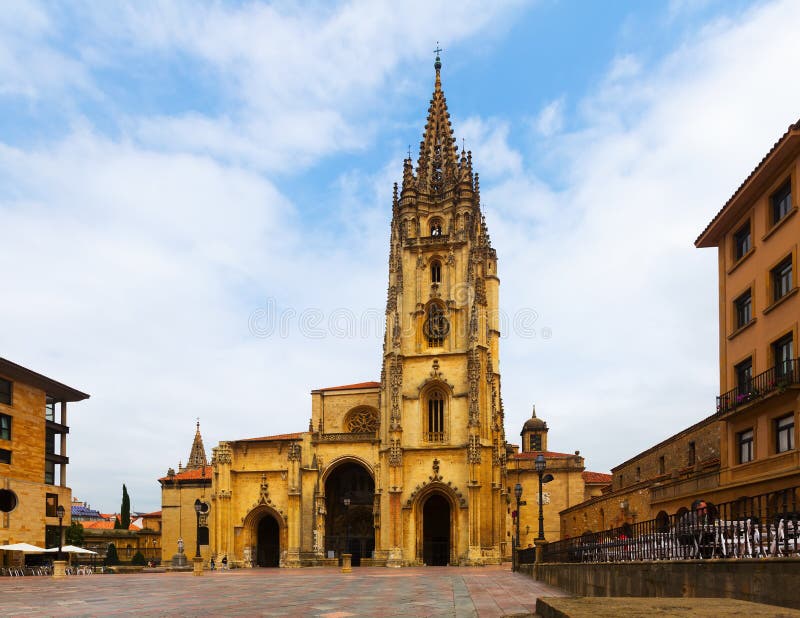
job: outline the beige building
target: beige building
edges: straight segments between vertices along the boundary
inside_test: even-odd
[[[409,157],[404,161],[402,187],[395,185],[391,220],[386,326],[379,381],[312,390],[309,426],[305,432],[219,442],[207,466],[198,429],[188,464],[161,479],[164,559],[169,559],[182,537],[188,555],[194,555],[199,537],[202,557],[241,566],[293,566],[335,564],[342,553],[352,553],[354,565],[495,565],[511,554],[509,476],[499,369],[499,282],[496,256],[481,209],[478,175],[473,172],[471,152],[456,149],[440,77],[440,63],[437,56],[434,88],[416,168]],[[559,490],[567,504],[582,492],[583,458],[569,456],[570,485]],[[199,535],[194,507],[196,500],[210,508],[201,516]],[[525,476],[525,456],[516,462],[517,474]]]
[[[562,533],[569,536],[616,527],[628,523],[682,514],[696,498],[713,504],[731,503],[754,512],[766,522],[782,513],[796,512],[800,498],[800,454],[797,449],[797,416],[800,409],[800,365],[797,354],[800,301],[797,282],[798,244],[800,240],[797,189],[800,172],[800,121],[790,127],[744,181],[695,242],[697,247],[716,247],[718,251],[719,293],[719,354],[720,390],[715,413],[612,469],[614,479],[611,491],[562,512]]]
[[[49,539],[52,545],[57,544],[58,524],[57,510],[59,505],[64,507],[63,526],[69,526],[71,522],[71,490],[67,485],[67,436],[69,429],[67,422],[67,404],[87,399],[89,395],[0,357],[0,544],[10,544],[22,542],[44,547]]]
[[[518,452],[516,446],[510,444],[507,471],[507,485],[513,489],[517,483],[521,484],[523,505],[519,508],[520,526],[520,547],[527,548],[533,544],[539,533],[539,475],[535,468],[536,457],[541,454],[544,458],[546,467],[544,473],[553,475],[553,480],[542,485],[542,498],[543,532],[546,540],[552,542],[562,538],[559,512],[600,494],[611,483],[612,475],[585,470],[585,460],[578,450],[571,454],[548,450],[548,427],[546,421],[536,416],[535,406],[531,418],[525,422],[521,431],[522,451]],[[508,511],[512,515],[516,509],[515,499],[512,495]],[[508,526],[516,525],[512,516]]]

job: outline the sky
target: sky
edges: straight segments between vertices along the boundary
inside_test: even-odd
[[[318,2],[45,2],[9,0],[0,15],[0,259],[5,267],[0,306],[0,355],[92,395],[69,410],[68,481],[75,497],[107,512],[119,509],[123,482],[137,511],[160,509],[159,477],[188,457],[198,417],[208,456],[219,441],[306,430],[312,389],[379,379],[392,192],[410,144],[415,160],[433,86],[433,49],[442,46],[442,80],[456,137],[473,153],[487,224],[498,255],[503,328],[500,357],[507,440],[515,442],[533,404],[549,425],[549,449],[584,454],[588,470],[605,471],[712,413],[718,393],[716,253],[692,242],[799,113],[800,2],[684,1],[663,2]]]

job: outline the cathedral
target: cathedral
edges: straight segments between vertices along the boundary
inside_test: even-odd
[[[161,478],[164,560],[182,537],[190,549],[197,534],[202,556],[242,567],[335,565],[341,553],[351,553],[353,565],[494,565],[511,555],[511,494],[507,482],[507,458],[518,455],[506,443],[499,368],[499,321],[497,259],[481,209],[478,173],[473,172],[471,152],[457,149],[440,77],[441,61],[436,55],[435,83],[416,167],[410,157],[403,162],[402,187],[395,185],[392,206],[387,296],[380,382],[369,382],[312,390],[309,429],[296,433],[219,442],[208,466],[198,426],[189,463]],[[197,516],[194,502],[205,506]]]

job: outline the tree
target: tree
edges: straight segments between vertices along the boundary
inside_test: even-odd
[[[123,489],[121,509],[120,516],[120,527],[124,530],[128,530],[130,526],[131,521],[130,516],[130,501],[126,486],[123,483]]]
[[[82,523],[73,521],[69,527],[65,531],[65,542],[69,545],[82,546],[84,542],[84,529]]]
[[[147,564],[144,556],[141,551],[137,551],[131,560],[131,564],[134,565],[143,566]]]
[[[114,543],[110,543],[107,549],[107,553],[104,562],[105,566],[110,566],[119,565],[120,561]]]

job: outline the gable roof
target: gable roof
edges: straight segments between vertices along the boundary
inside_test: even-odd
[[[721,221],[727,218],[730,212],[738,218],[740,213],[734,213],[742,200],[746,200],[754,194],[763,189],[762,185],[768,182],[766,178],[759,184],[761,173],[768,171],[779,171],[773,169],[785,163],[786,149],[790,146],[800,143],[800,119],[788,127],[787,131],[779,138],[719,211],[695,241],[695,247],[716,247],[719,241],[720,233],[717,229]]]
[[[370,382],[365,382],[346,385],[336,386],[324,388],[316,389],[311,392],[335,391],[340,390],[359,389],[379,388],[381,383],[372,381]]]
[[[288,433],[286,434],[280,434],[268,436],[251,438],[247,438],[238,440],[235,442],[244,442],[267,441],[281,441],[288,440],[288,441],[301,439],[304,433]]]
[[[211,480],[211,465],[207,465],[200,468],[185,470],[177,473],[171,476],[167,475],[157,480],[161,481],[171,481],[176,480],[181,481],[207,479]]]
[[[60,401],[73,402],[89,399],[90,395],[82,392],[41,374],[8,360],[4,358],[0,358],[0,374],[4,375],[12,379],[35,387],[45,391],[49,395]]]
[[[585,483],[594,484],[604,484],[611,483],[613,478],[611,474],[602,473],[589,471],[582,472],[582,477]]]

